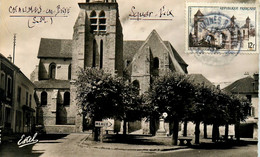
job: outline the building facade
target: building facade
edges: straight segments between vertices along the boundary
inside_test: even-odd
[[[0,105],[0,125],[3,129],[3,133],[21,133],[32,132],[34,128],[35,124],[36,114],[36,105],[34,97],[34,89],[35,87],[33,83],[21,72],[19,68],[12,63],[10,57],[6,58],[0,53],[0,70],[1,76],[0,80],[1,84],[0,91],[1,98]]]
[[[240,79],[234,82],[228,86],[223,89],[223,90],[242,97],[246,97],[247,99],[251,104],[251,106],[248,111],[248,116],[246,120],[241,122],[240,129],[240,133],[241,137],[247,138],[251,138],[258,139],[258,109],[259,99],[258,97],[259,75],[260,74],[256,73],[252,76],[254,77],[249,76]]]

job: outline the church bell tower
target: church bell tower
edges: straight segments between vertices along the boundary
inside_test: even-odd
[[[74,29],[72,45],[72,55],[71,84],[70,88],[71,92],[71,104],[75,106],[75,112],[77,107],[76,92],[77,88],[74,84],[75,80],[77,80],[77,72],[80,68],[84,68],[93,67],[103,69],[107,72],[113,75],[122,76],[123,74],[123,40],[122,27],[119,18],[118,4],[117,4],[116,0],[87,0],[86,3],[79,3],[80,11],[76,21],[73,29]],[[75,121],[75,131],[79,132],[83,131],[83,119],[82,115],[77,115]]]
[[[73,57],[75,57],[74,63],[78,64],[78,66],[83,68],[88,67],[93,67],[103,69],[108,72],[114,75],[122,76],[123,72],[123,40],[122,27],[119,18],[118,4],[117,4],[116,0],[87,0],[86,3],[79,3],[80,11],[76,22],[74,26],[73,45]]]

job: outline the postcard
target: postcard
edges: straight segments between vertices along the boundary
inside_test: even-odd
[[[252,0],[222,0],[218,2],[211,0],[159,0],[128,0],[13,0],[0,2],[0,157],[19,156],[64,157],[85,156],[196,156],[257,156],[258,152],[257,145],[258,141],[259,43],[260,1]]]

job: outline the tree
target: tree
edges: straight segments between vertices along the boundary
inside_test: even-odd
[[[195,123],[195,143],[198,144],[199,144],[199,140],[200,130],[199,130],[201,121],[205,123],[203,124],[207,124],[209,119],[211,119],[212,113],[214,112],[212,106],[214,99],[214,93],[211,87],[206,87],[206,86],[202,84],[195,86],[194,99],[194,103],[192,104],[190,117],[189,119]],[[205,135],[205,132],[204,133]]]
[[[145,106],[142,101],[142,96],[139,95],[139,89],[136,87],[131,83],[124,83],[122,88],[121,91],[120,95],[122,102],[121,101],[122,110],[119,118],[121,119],[119,120],[123,120],[123,134],[126,135],[126,122],[134,121],[136,120],[140,120],[140,118],[144,117],[146,109],[145,108],[146,104]]]
[[[100,121],[105,118],[113,118],[125,121],[124,122],[123,129],[123,133],[126,134],[126,122],[138,120],[143,117],[147,107],[147,105],[143,105],[142,98],[139,94],[138,89],[130,83],[126,83],[123,79],[118,77],[114,77],[101,69],[93,68],[89,68],[85,69],[81,69],[78,76],[78,80],[76,81],[77,89],[77,97],[80,106],[85,114],[92,118],[92,124],[96,121]],[[98,129],[93,128],[94,135],[94,139],[97,140],[98,136]]]
[[[120,94],[123,86],[121,78],[114,77],[110,74],[106,73],[102,70],[94,68],[88,68],[84,69],[81,69],[78,75],[78,80],[76,81],[77,89],[77,99],[81,108],[82,108],[83,112],[87,114],[92,119],[93,127],[95,121],[99,121],[105,118],[117,118],[120,114],[122,110],[122,102]],[[98,140],[98,129],[93,128],[94,136],[94,140]]]
[[[164,112],[168,113],[168,119],[174,122],[173,133],[172,139],[173,145],[177,145],[178,137],[178,128],[179,122],[183,120],[187,117],[188,113],[188,109],[189,109],[192,101],[193,91],[193,86],[186,75],[178,73],[169,73],[164,75],[157,78],[152,85],[149,95],[150,101],[152,106],[158,114],[162,114]]]

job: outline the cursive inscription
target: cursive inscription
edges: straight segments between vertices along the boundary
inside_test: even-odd
[[[48,24],[53,24],[54,18],[63,17],[68,17],[71,11],[71,7],[63,7],[60,5],[58,5],[54,8],[43,8],[43,7],[39,5],[40,6],[11,6],[8,8],[9,14],[10,12],[10,17],[15,18],[23,17],[27,17],[29,18],[27,24],[28,22],[28,28],[34,28],[36,25],[50,23]]]
[[[130,18],[130,20],[138,20],[136,21],[143,20],[172,20],[172,19],[174,16],[173,11],[169,9],[164,6],[159,9],[157,10],[159,11],[149,11],[151,10],[143,11],[137,11],[136,7],[134,6],[132,6],[129,16]]]
[[[29,145],[37,143],[38,141],[39,140],[35,139],[37,135],[37,133],[35,133],[33,137],[29,136],[25,137],[24,133],[21,137],[21,138],[17,143],[17,144],[19,147],[19,148]]]

